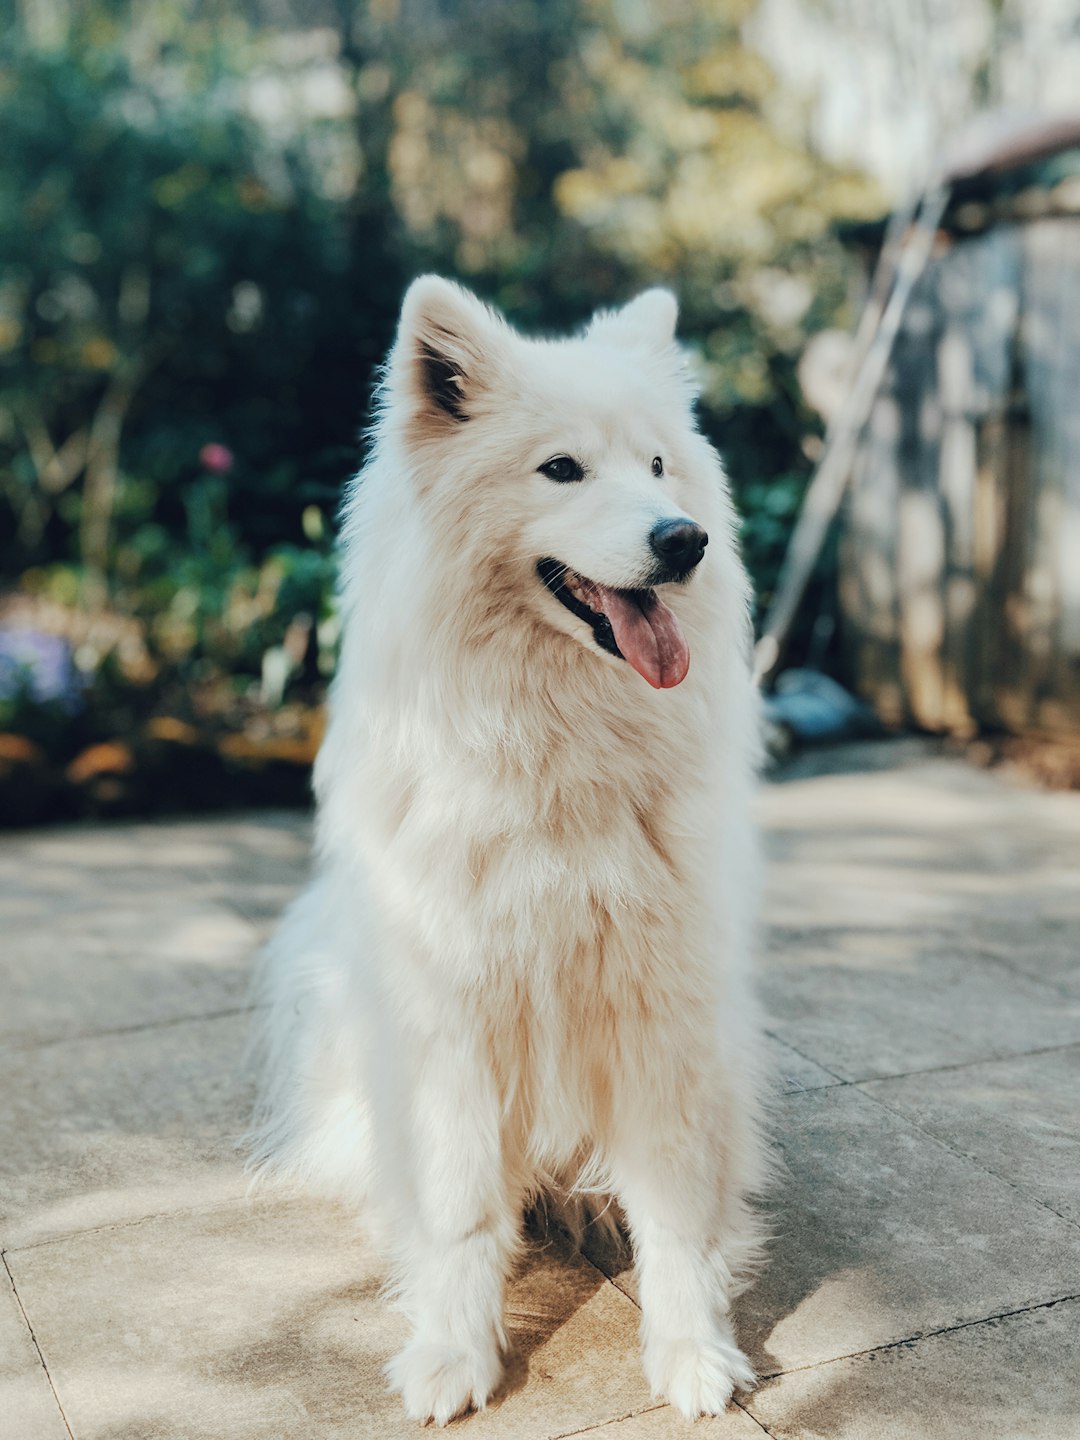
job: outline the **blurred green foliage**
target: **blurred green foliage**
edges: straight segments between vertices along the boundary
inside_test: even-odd
[[[865,180],[831,170],[772,122],[773,77],[740,37],[752,0],[535,0],[373,0],[365,6],[330,0],[316,20],[298,3],[294,24],[251,24],[236,6],[164,0],[90,0],[57,9],[31,5],[0,41],[0,562],[5,576],[43,606],[106,618],[80,633],[79,662],[92,671],[109,661],[158,704],[161,684],[282,693],[265,668],[267,654],[288,651],[286,685],[318,684],[332,653],[332,517],[343,480],[358,464],[366,399],[407,279],[424,267],[458,275],[527,327],[561,329],[657,280],[674,286],[682,302],[681,333],[696,353],[703,382],[701,421],[726,458],[745,519],[745,548],[761,594],[767,596],[807,475],[816,422],[800,402],[794,367],[807,335],[842,316],[850,265],[830,230],[834,220],[878,213],[880,199]]]

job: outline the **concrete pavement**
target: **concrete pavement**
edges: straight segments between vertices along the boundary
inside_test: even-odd
[[[691,1433],[750,1440],[1080,1440],[1080,794],[1047,794],[970,768],[916,742],[888,742],[806,757],[762,793],[771,859],[763,973],[778,1091],[774,1125],[787,1173],[772,1203],[776,1237],[767,1271],[738,1307],[739,1331],[765,1380],[723,1418],[691,1426],[651,1400],[638,1369],[633,1279],[620,1255],[583,1258],[535,1248],[511,1295],[513,1350],[506,1385],[488,1411],[452,1427],[467,1435],[543,1440],[586,1433],[608,1440],[657,1440]],[[344,1215],[308,1198],[266,1192],[250,1198],[233,1143],[248,1112],[246,983],[253,952],[305,872],[309,831],[302,816],[277,814],[33,831],[0,839],[0,1415],[2,1440],[381,1440],[418,1433],[383,1387],[381,1366],[401,1341],[400,1320],[379,1301],[380,1262]]]

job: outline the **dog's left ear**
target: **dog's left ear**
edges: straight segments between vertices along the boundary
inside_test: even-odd
[[[674,342],[678,313],[677,299],[671,291],[657,287],[645,291],[617,311],[599,312],[588,327],[590,336],[604,337],[621,343],[664,350]]]
[[[501,319],[471,292],[436,275],[423,275],[413,282],[404,296],[391,369],[406,389],[421,415],[441,425],[456,425],[469,421],[473,401],[486,382],[506,328]]]

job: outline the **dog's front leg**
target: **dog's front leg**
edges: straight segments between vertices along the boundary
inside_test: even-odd
[[[754,1385],[754,1372],[736,1342],[729,1317],[733,1278],[726,1259],[722,1195],[722,1148],[691,1125],[676,1105],[666,1115],[654,1099],[651,1115],[639,1114],[633,1131],[621,1141],[615,1167],[619,1198],[627,1218],[634,1248],[642,1313],[642,1356],[644,1372],[653,1390],[689,1418],[723,1413],[735,1389]]]
[[[427,1046],[413,1094],[410,1132],[416,1200],[414,1218],[404,1231],[399,1258],[401,1296],[414,1331],[410,1343],[387,1367],[392,1388],[400,1392],[408,1415],[442,1425],[471,1406],[482,1409],[500,1379],[505,1341],[503,1314],[505,1278],[519,1237],[518,1199],[510,1195],[500,1133],[500,1109],[493,1075],[482,1044],[472,1036],[434,1037]]]

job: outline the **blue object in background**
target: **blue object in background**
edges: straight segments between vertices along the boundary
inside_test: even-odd
[[[800,743],[819,743],[877,735],[881,730],[880,723],[872,710],[829,677],[817,671],[806,669],[791,669],[778,676],[773,693],[766,696],[763,703],[766,716],[772,723],[785,729]]]
[[[11,700],[24,696],[35,703],[59,702],[72,713],[80,708],[81,696],[80,678],[74,663],[70,645],[63,637],[29,629],[0,627],[0,701]]]

